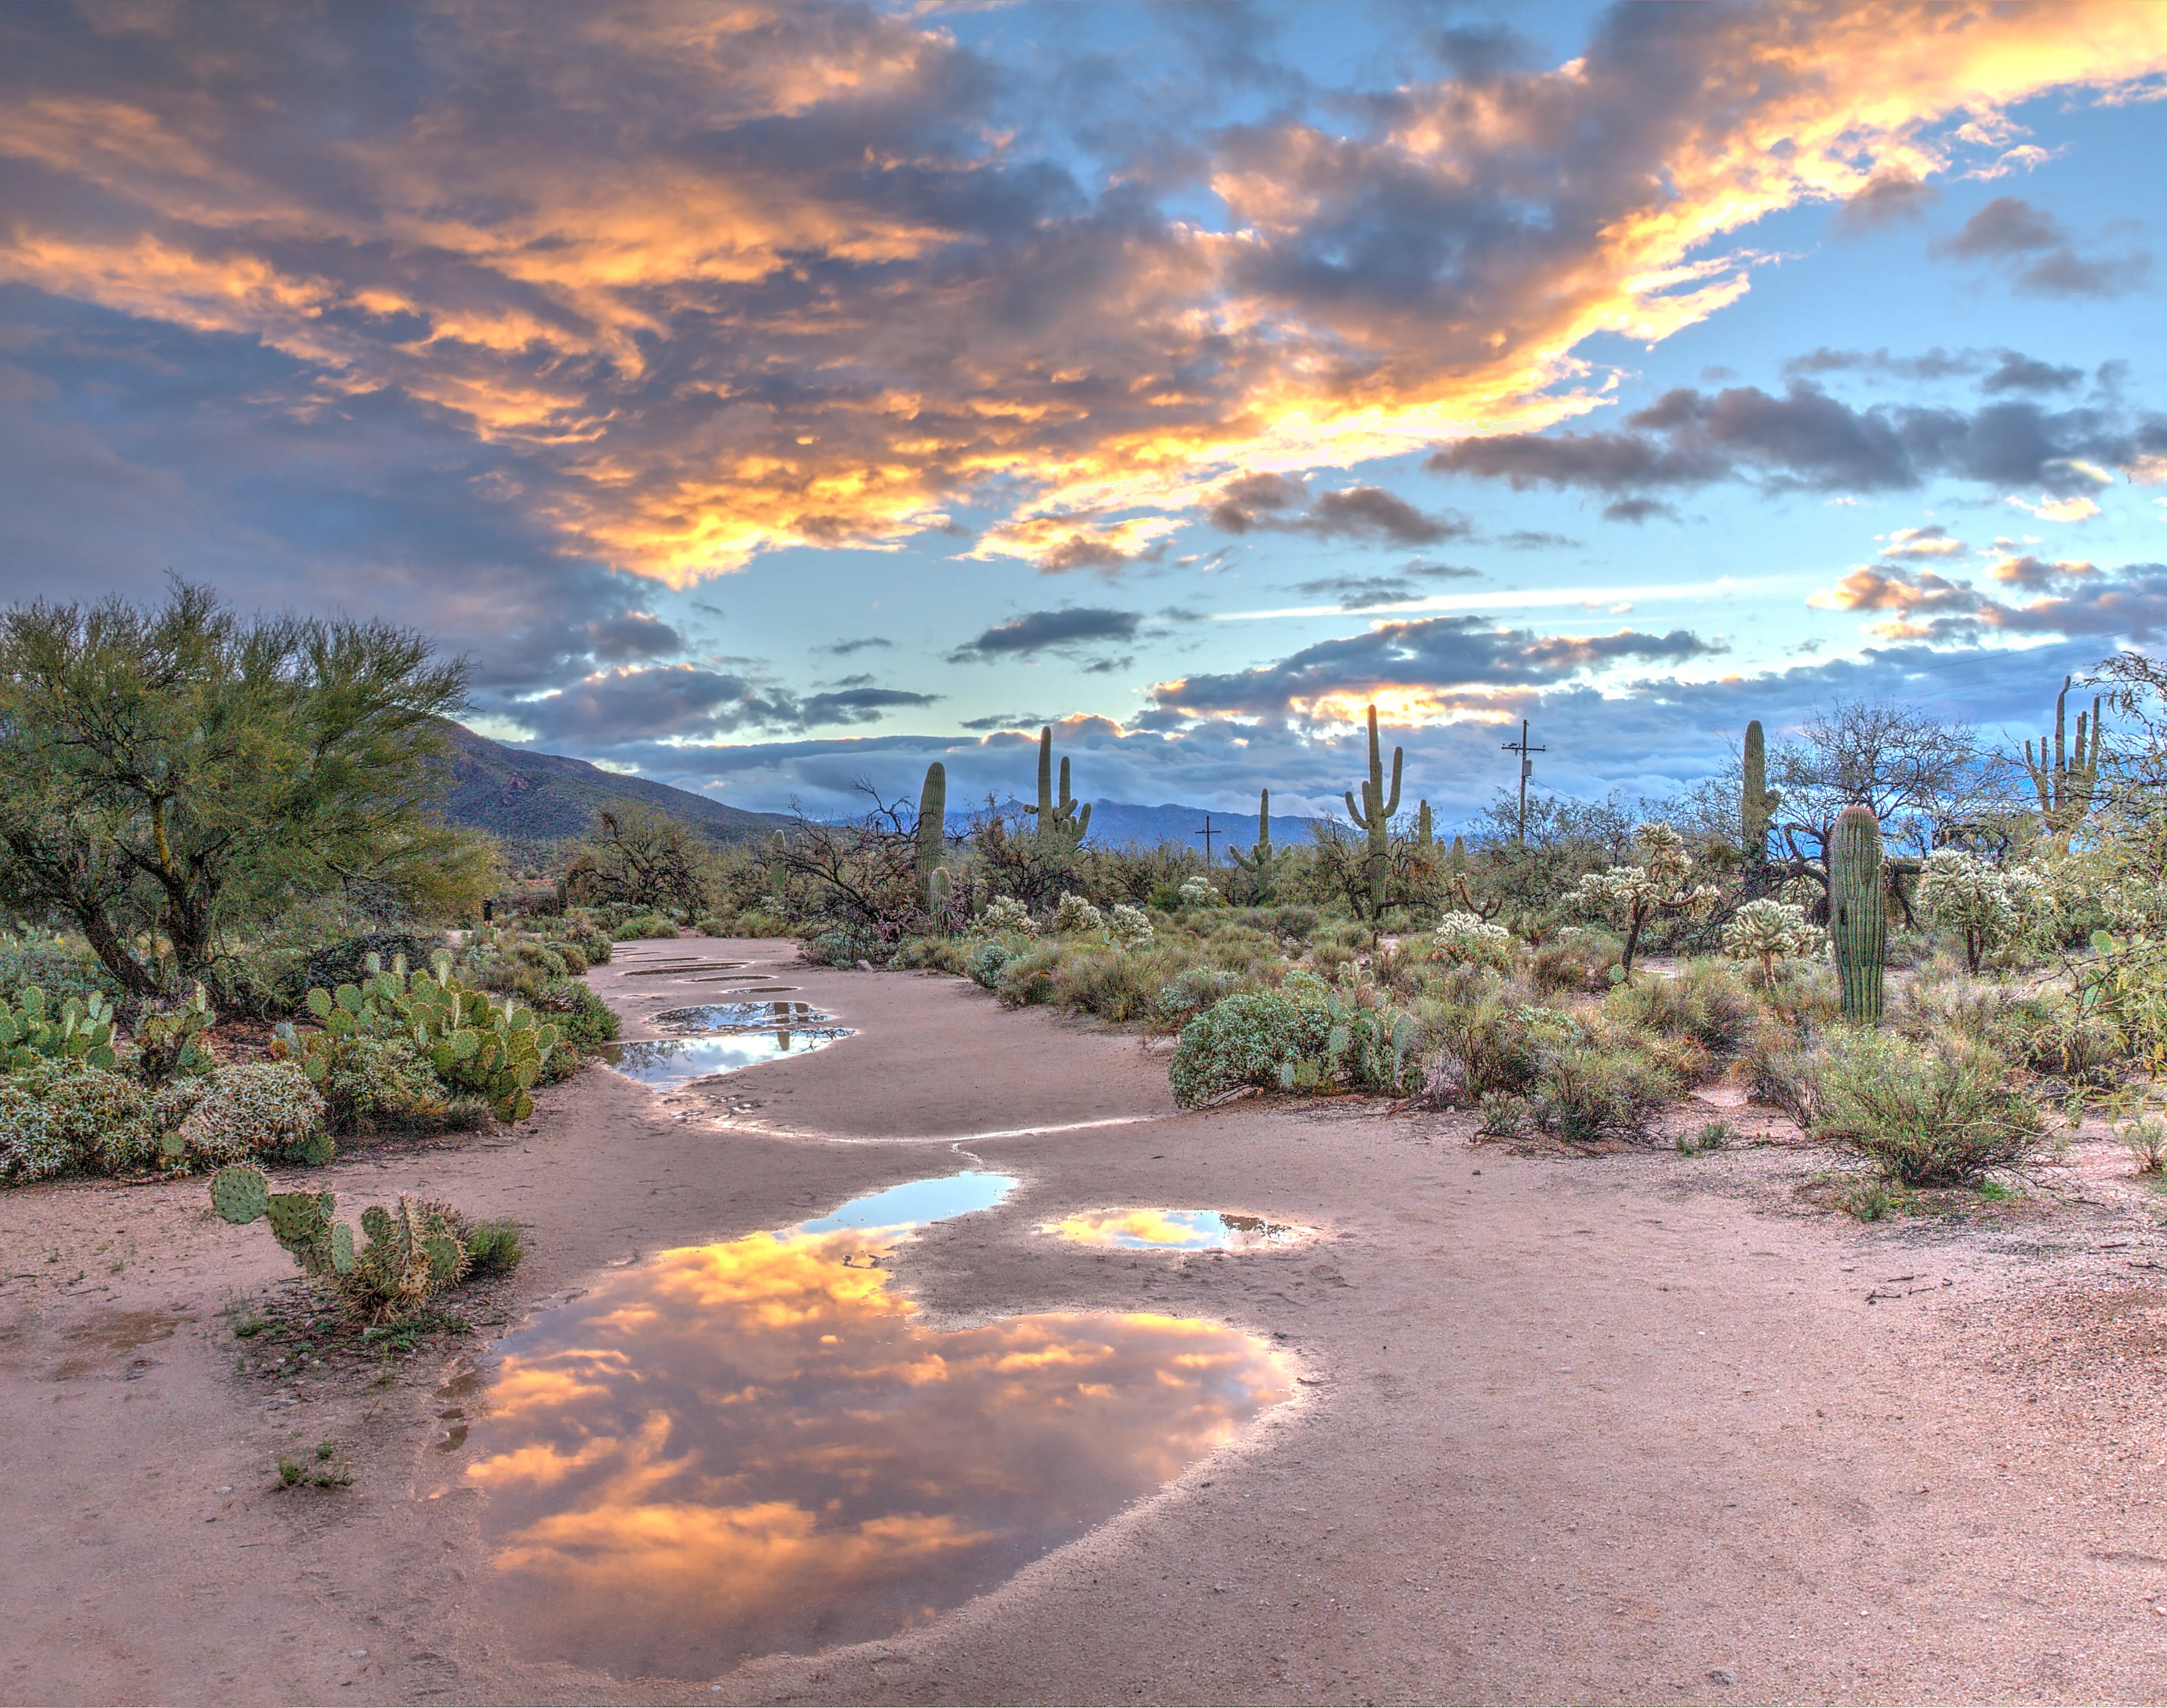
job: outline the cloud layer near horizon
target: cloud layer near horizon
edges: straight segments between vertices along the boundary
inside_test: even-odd
[[[299,422],[393,396],[493,459],[471,497],[512,506],[556,554],[682,586],[781,544],[889,544],[978,512],[976,553],[1058,569],[1116,569],[1160,549],[1182,516],[1212,509],[1235,527],[1423,544],[1460,528],[1372,486],[1309,493],[1302,470],[1550,427],[1597,404],[1603,380],[1573,352],[1597,332],[1658,341],[1739,298],[1758,258],[1739,234],[1785,206],[1856,198],[1862,222],[1895,216],[1954,160],[2006,152],[2005,108],[2049,89],[2113,92],[2167,68],[2167,9],[2107,3],[2036,7],[1875,0],[1861,5],[1625,7],[1603,15],[1582,55],[1548,70],[1481,63],[1364,97],[1333,130],[1299,115],[1219,125],[1166,151],[1082,163],[1013,151],[1020,88],[932,21],[843,5],[710,8],[9,9],[0,15],[0,281],[204,334],[261,341],[307,377],[276,382],[270,400]],[[1772,456],[1741,417],[1815,408],[1804,391],[1670,399],[1645,485],[1753,469],[1812,482],[1827,464]],[[2048,295],[2111,293],[2143,274],[2138,257],[2080,254],[2051,218],[1995,203],[1952,240],[1951,256]],[[1883,452],[1959,470],[1987,452],[1894,422]],[[2099,434],[2061,414],[2058,454],[2084,458]],[[595,637],[591,659],[629,656],[660,636]]]

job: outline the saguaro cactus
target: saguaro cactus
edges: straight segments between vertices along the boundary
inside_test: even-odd
[[[1370,777],[1362,785],[1362,804],[1358,808],[1353,790],[1344,793],[1351,822],[1366,832],[1368,841],[1367,861],[1372,917],[1383,914],[1390,862],[1389,828],[1391,817],[1397,812],[1401,798],[1403,750],[1396,745],[1392,756],[1390,793],[1387,798],[1379,738],[1376,708],[1373,704],[1368,708],[1369,763]]]
[[[1742,845],[1748,868],[1757,868],[1767,864],[1768,836],[1772,813],[1780,800],[1779,793],[1767,788],[1765,738],[1762,724],[1756,719],[1748,723],[1744,738],[1741,811]]]
[[[1418,803],[1417,823],[1414,840],[1417,846],[1427,849],[1433,846],[1433,822],[1431,808],[1424,798]]]
[[[1052,730],[1049,725],[1041,729],[1037,773],[1037,805],[1031,809],[1036,818],[1036,834],[1038,838],[1075,848],[1087,835],[1092,809],[1087,803],[1079,808],[1070,790],[1070,761],[1065,756],[1060,761],[1057,798],[1054,788]]]
[[[1887,919],[1880,829],[1874,814],[1866,806],[1853,804],[1840,811],[1831,834],[1827,851],[1830,901],[1829,932],[1840,983],[1843,1017],[1856,1023],[1878,1025],[1883,1011],[1883,963]]]
[[[946,784],[945,766],[938,761],[929,765],[919,800],[915,828],[915,862],[917,879],[921,898],[930,907],[933,898],[934,880],[945,846]]]
[[[1232,863],[1246,875],[1254,899],[1260,902],[1270,898],[1280,854],[1273,846],[1270,830],[1269,789],[1262,789],[1259,793],[1258,840],[1247,853],[1230,844],[1227,852]]]
[[[2025,741],[2025,766],[2033,782],[2049,835],[2064,846],[2087,814],[2095,798],[2101,756],[2101,699],[2095,697],[2088,730],[2086,713],[2078,714],[2073,749],[2065,749],[2065,702],[2072,681],[2068,677],[2057,698],[2051,756],[2046,735],[2040,738],[2038,757],[2034,761],[2030,740]]]

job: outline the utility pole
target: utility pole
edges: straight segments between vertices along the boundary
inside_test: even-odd
[[[1515,751],[1520,757],[1517,841],[1524,846],[1528,780],[1532,773],[1532,761],[1528,756],[1534,752],[1546,751],[1546,745],[1530,745],[1529,739],[1529,720],[1523,719],[1519,741],[1501,744],[1502,750]]]
[[[1205,815],[1204,826],[1200,832],[1191,833],[1193,836],[1200,835],[1205,841],[1205,868],[1210,869],[1213,863],[1211,841],[1215,832],[1208,812]]]

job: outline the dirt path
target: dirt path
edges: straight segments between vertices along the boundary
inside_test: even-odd
[[[461,1369],[447,1345],[389,1362],[388,1381],[309,1369],[283,1382],[238,1374],[228,1302],[292,1288],[290,1265],[268,1239],[209,1217],[199,1185],[40,1187],[0,1197],[0,1697],[9,1701],[573,1700],[2152,1700],[2167,1693],[2167,1553],[2158,1372],[2167,1336],[2156,1224],[2109,1182],[2073,1207],[1990,1225],[1859,1224],[1800,1209],[1796,1188],[1822,1159],[1791,1151],[1552,1160],[1473,1148],[1464,1120],[1389,1118],[1348,1104],[1171,1113],[1162,1056],[1043,1012],[1006,1013],[959,980],[797,969],[775,944],[679,944],[654,951],[732,955],[859,1030],[835,1047],[662,1095],[597,1070],[550,1093],[518,1134],[363,1155],[330,1170],[342,1207],[412,1190],[528,1223],[532,1255],[485,1329],[657,1250],[783,1226],[861,1192],[958,1166],[938,1138],[978,1133],[970,1151],[1023,1183],[999,1209],[930,1228],[901,1258],[898,1281],[942,1323],[1053,1308],[1176,1311],[1279,1338],[1306,1382],[1247,1441],[989,1595],[898,1638],[690,1682],[625,1681],[526,1661],[476,1593],[489,1568],[433,1391]],[[1244,1208],[1320,1228],[1315,1245],[1220,1257],[1090,1251],[1030,1233],[1055,1213],[1121,1204]],[[633,1015],[717,993],[618,963],[595,981]],[[273,1462],[325,1440],[355,1472],[351,1488],[277,1490]]]

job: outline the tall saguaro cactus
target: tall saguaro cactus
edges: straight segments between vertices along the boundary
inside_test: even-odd
[[[1433,812],[1427,800],[1423,799],[1418,803],[1417,823],[1414,839],[1417,846],[1427,849],[1434,845]]]
[[[1780,801],[1779,793],[1767,789],[1764,731],[1758,719],[1748,723],[1744,739],[1741,809],[1742,845],[1748,868],[1759,868],[1767,863],[1768,838],[1773,809]]]
[[[921,898],[930,907],[933,899],[934,879],[944,851],[946,783],[944,763],[936,761],[929,765],[919,800],[915,828],[915,862],[917,882]]]
[[[1269,899],[1272,893],[1280,853],[1274,847],[1271,836],[1269,789],[1259,789],[1258,839],[1247,853],[1230,843],[1227,854],[1233,865],[1246,875],[1253,899],[1260,903]]]
[[[1075,848],[1087,835],[1092,809],[1089,804],[1078,804],[1071,793],[1069,759],[1064,756],[1060,761],[1057,798],[1053,784],[1053,745],[1051,725],[1041,729],[1037,772],[1037,805],[1031,809],[1036,817],[1036,836],[1044,841]]]
[[[1391,762],[1390,793],[1386,796],[1375,706],[1368,707],[1369,761],[1370,777],[1362,785],[1362,804],[1358,808],[1353,790],[1344,792],[1351,822],[1366,832],[1368,841],[1367,862],[1373,919],[1384,912],[1390,857],[1389,828],[1391,817],[1397,812],[1401,798],[1403,750],[1396,745]]]
[[[1883,963],[1887,920],[1880,828],[1873,812],[1863,804],[1845,806],[1836,817],[1827,846],[1830,905],[1829,932],[1840,982],[1841,1011],[1846,1021],[1878,1026],[1883,1013]]]
[[[2095,797],[2101,759],[2101,699],[2095,696],[2088,728],[2086,713],[2078,714],[2073,748],[2066,748],[2065,702],[2073,681],[2067,677],[2057,698],[2051,756],[2046,735],[2040,737],[2038,757],[2035,762],[2029,739],[2024,744],[2026,768],[2033,782],[2049,835],[2064,846],[2088,814]]]

